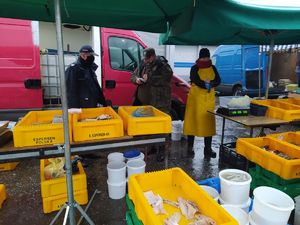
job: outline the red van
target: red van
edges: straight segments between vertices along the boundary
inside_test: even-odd
[[[56,53],[51,55],[47,52],[47,58],[45,58],[45,53],[41,53],[35,35],[35,31],[31,21],[0,18],[0,92],[1,96],[0,101],[0,111],[5,111],[28,110],[34,108],[44,108],[50,101],[59,103],[60,90],[59,87],[59,80],[57,72],[51,63],[52,57],[57,57]],[[111,102],[113,106],[126,105],[131,105],[136,87],[130,81],[131,74],[141,61],[143,49],[147,47],[135,32],[126,30],[104,28],[100,28],[101,46],[101,84],[106,99]],[[187,82],[174,75],[172,82],[172,115],[174,119],[183,119],[184,110],[188,91],[190,86]],[[74,55],[65,62],[67,64],[75,60],[77,56]],[[0,114],[0,120],[3,119],[2,114]],[[50,62],[48,66],[46,62]]]

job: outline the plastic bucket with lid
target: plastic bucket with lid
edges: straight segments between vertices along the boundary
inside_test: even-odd
[[[136,149],[132,150],[125,151],[123,155],[127,161],[133,160],[137,159],[144,160],[144,154],[138,150],[134,150]]]
[[[219,195],[218,191],[216,189],[206,185],[200,185],[200,187],[204,189],[215,201],[218,201]]]
[[[126,191],[126,180],[116,183],[112,183],[107,180],[108,188],[109,197],[112,199],[120,199],[124,197],[125,197]]]
[[[242,204],[230,204],[226,202],[220,197],[219,196],[219,201],[221,205],[230,205],[240,208],[246,212],[247,214],[249,211],[249,209],[252,201],[250,197],[247,202],[248,203]]]
[[[241,170],[233,169],[227,169],[220,171],[219,175],[221,183],[221,192],[220,196],[225,203],[237,205],[245,204],[248,202],[250,189],[250,184],[252,180],[251,175],[246,172]]]
[[[128,179],[131,175],[135,174],[138,174],[146,172],[145,171],[146,163],[142,160],[131,160],[127,162],[127,167]]]
[[[136,157],[130,158],[126,158],[127,162],[133,160],[144,160],[144,155],[141,151],[140,154]]]
[[[111,183],[119,183],[124,181],[125,179],[126,181],[126,165],[124,162],[118,161],[113,161],[109,163],[108,163],[107,167],[108,177],[108,181]]]
[[[272,222],[279,221],[278,225],[283,224],[287,224],[289,218],[292,210],[294,209],[294,203],[293,199],[283,192],[271,187],[261,186],[262,187],[255,188],[253,192],[254,197],[253,210],[255,215],[267,220],[271,220]],[[255,223],[258,223],[256,219],[252,217]]]
[[[125,160],[125,156],[124,158],[123,153],[118,152],[114,152],[112,153],[111,153],[107,156],[108,162],[109,163],[113,161],[119,161],[124,162]]]
[[[249,221],[248,214],[243,210],[237,207],[230,205],[222,205],[223,208],[233,217],[238,221],[239,225],[249,225]]]

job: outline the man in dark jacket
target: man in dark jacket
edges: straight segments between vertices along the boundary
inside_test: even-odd
[[[97,77],[95,72],[98,66],[94,62],[94,55],[96,55],[92,47],[88,45],[83,45],[79,52],[80,54],[77,61],[69,66],[66,71],[67,95],[69,108],[94,108],[100,105],[106,106],[105,98],[98,82]]]
[[[148,48],[144,50],[144,59],[139,68],[134,71],[131,77],[132,82],[137,85],[137,87],[134,104],[132,105],[151,105],[160,110],[170,115],[171,105],[171,83],[173,72],[167,60],[162,56],[156,56],[154,48]]]
[[[152,48],[148,48],[144,50],[144,58],[139,68],[134,71],[131,77],[131,82],[137,85],[137,88],[133,105],[150,105],[170,115],[171,105],[171,83],[173,72],[167,60],[162,56],[156,56],[155,50]],[[164,146],[159,146],[157,154],[157,161],[163,161],[165,149]],[[156,150],[153,146],[152,150]]]

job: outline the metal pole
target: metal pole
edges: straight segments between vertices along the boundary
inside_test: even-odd
[[[269,85],[271,74],[272,59],[273,57],[274,41],[274,39],[271,39],[270,47],[269,56],[268,71],[267,83],[265,97],[266,95],[266,99],[268,99],[269,93]]]
[[[261,46],[259,46],[258,51],[258,72],[259,86],[259,97],[261,97]]]
[[[62,28],[61,23],[60,0],[55,0],[55,17],[56,25],[57,43],[59,67],[60,80],[61,92],[61,96],[63,116],[64,136],[64,151],[66,167],[66,174],[67,190],[69,210],[69,219],[71,225],[75,225],[76,224],[75,220],[74,207],[73,184],[72,180],[71,157],[70,151],[69,128],[68,109],[66,92],[65,73],[63,47]]]

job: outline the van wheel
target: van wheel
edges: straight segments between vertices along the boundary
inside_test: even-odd
[[[243,95],[242,92],[242,87],[240,86],[236,86],[235,88],[234,86],[233,93],[232,92],[233,96],[242,96]]]

